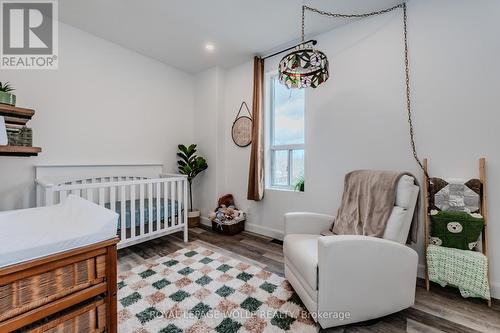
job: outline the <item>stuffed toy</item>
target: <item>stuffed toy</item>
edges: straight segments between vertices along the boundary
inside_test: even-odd
[[[218,208],[222,206],[228,207],[230,206],[234,206],[234,198],[232,194],[226,194],[218,199]]]
[[[214,212],[209,213],[209,219],[216,222],[221,223],[229,224],[233,223],[238,222],[244,219],[244,212],[237,209],[234,204],[234,198],[232,194],[226,194],[218,199],[218,206]]]

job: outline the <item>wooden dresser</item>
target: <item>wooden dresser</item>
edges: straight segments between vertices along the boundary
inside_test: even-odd
[[[116,282],[117,262],[117,238],[102,242],[5,267],[0,269],[0,332],[104,332],[116,333],[117,329],[117,306],[116,302],[117,286]]]

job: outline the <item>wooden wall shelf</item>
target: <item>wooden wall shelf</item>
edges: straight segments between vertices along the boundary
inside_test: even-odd
[[[29,120],[34,116],[35,112],[33,109],[23,108],[18,107],[5,104],[0,104],[0,116],[3,116],[6,124],[9,125],[26,125]],[[24,157],[31,156],[36,156],[43,150],[39,147],[13,146],[10,145],[2,146],[0,144],[0,156],[20,156]]]
[[[35,113],[33,109],[22,108],[4,104],[0,104],[0,116],[5,116],[5,122],[8,123],[19,124],[23,125],[32,118]]]
[[[0,146],[0,156],[37,156],[39,152],[40,153],[42,149],[39,147],[34,147],[16,146],[12,146],[6,145],[8,146]]]

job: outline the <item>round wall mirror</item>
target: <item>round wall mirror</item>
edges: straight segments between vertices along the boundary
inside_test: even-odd
[[[249,145],[252,141],[252,118],[245,116],[241,116],[234,121],[232,128],[232,137],[235,144],[240,147],[245,147]]]
[[[240,107],[237,115],[233,123],[232,130],[232,138],[235,144],[240,147],[245,147],[251,144],[252,140],[252,122],[251,113],[245,101],[243,101]],[[244,106],[249,116],[239,116]]]

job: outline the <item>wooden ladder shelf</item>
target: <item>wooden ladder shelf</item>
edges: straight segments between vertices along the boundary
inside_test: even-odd
[[[425,258],[425,282],[427,291],[430,291],[430,282],[428,272],[427,253],[427,249],[429,245],[430,227],[429,205],[430,199],[429,192],[430,188],[429,184],[430,180],[428,177],[428,160],[426,157],[423,162],[424,170],[424,182],[423,184],[425,197],[424,200],[424,225],[425,241],[424,239],[425,248],[424,252]],[[479,213],[484,217],[484,226],[481,235],[481,251],[489,260],[488,255],[487,215],[487,201],[486,190],[487,186],[486,177],[486,158],[479,158],[479,179],[482,185],[480,200],[480,208]],[[491,287],[490,273],[488,269],[488,282]],[[488,302],[488,306],[491,306],[491,298]]]

